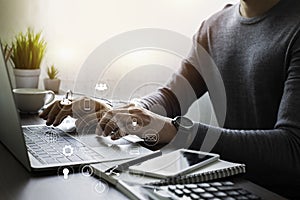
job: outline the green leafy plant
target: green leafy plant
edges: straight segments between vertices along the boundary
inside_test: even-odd
[[[51,65],[51,66],[47,68],[47,72],[49,79],[57,79],[58,77],[57,76],[59,72],[57,68],[53,65]]]
[[[10,57],[14,64],[15,68],[20,69],[39,69],[41,64],[41,62],[45,54],[46,46],[47,45],[45,41],[42,37],[41,32],[39,32],[35,34],[33,30],[30,28],[28,28],[26,33],[24,33],[20,32],[14,39],[11,45],[12,52],[10,56]]]

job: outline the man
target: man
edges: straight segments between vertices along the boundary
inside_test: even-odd
[[[197,128],[197,134],[190,148],[200,149],[206,134],[220,133],[220,136],[212,151],[220,154],[223,159],[244,163],[247,167],[247,175],[249,179],[289,198],[299,198],[300,178],[300,25],[300,3],[295,0],[241,0],[239,4],[227,6],[222,10],[203,22],[194,39],[207,51],[214,61],[219,71],[223,81],[226,93],[226,105],[227,109],[223,128],[213,127],[200,123],[194,123],[193,126]],[[154,93],[140,100],[143,108],[130,105],[121,109],[96,110],[98,127],[97,133],[106,136],[113,134],[111,139],[118,139],[127,133],[136,134],[147,130],[137,132],[129,131],[128,122],[134,119],[143,128],[151,124],[151,129],[157,132],[161,143],[169,143],[176,135],[178,126],[174,126],[172,119],[185,113],[192,102],[186,95],[185,90],[181,84],[183,78],[187,80],[193,89],[197,98],[201,97],[209,88],[201,71],[204,66],[199,66],[197,62],[198,48],[194,46],[188,58],[184,60],[180,69],[165,86]],[[71,113],[52,105],[40,115],[50,124],[58,125],[65,116]],[[159,105],[164,108],[166,116],[159,115],[157,110],[152,109],[154,105]],[[78,126],[90,121],[92,113],[78,120]],[[218,113],[220,106],[212,99],[216,114]]]

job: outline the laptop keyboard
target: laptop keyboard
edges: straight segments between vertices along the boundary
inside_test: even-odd
[[[30,153],[39,161],[44,164],[50,164],[78,162],[86,161],[91,162],[96,161],[104,157],[103,156],[89,148],[82,143],[66,134],[65,132],[57,128],[45,126],[34,126],[30,127],[23,127],[23,131],[27,148]]]
[[[199,199],[222,200],[258,200],[262,199],[258,196],[246,190],[235,185],[233,182],[229,181],[225,181],[221,182],[210,182],[195,184],[181,184],[175,185],[161,186],[160,188],[166,191],[170,192],[174,195],[179,199],[192,199],[190,200]]]

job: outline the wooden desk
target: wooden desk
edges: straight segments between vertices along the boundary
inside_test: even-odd
[[[79,173],[71,174],[68,180],[64,180],[62,176],[55,175],[47,175],[39,176],[31,174],[12,156],[4,146],[0,143],[0,188],[0,199],[7,200],[57,200],[61,199],[66,200],[76,200],[87,199],[91,200],[96,199],[126,199],[128,198],[114,188],[108,185],[106,185],[101,181],[94,177],[86,177]],[[236,180],[238,184],[245,187],[250,191],[266,199],[277,200],[284,199],[256,185],[245,180]],[[22,125],[31,124],[39,124],[44,123],[44,121],[35,116],[27,115],[22,115]]]

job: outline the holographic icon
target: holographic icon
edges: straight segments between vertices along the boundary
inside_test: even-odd
[[[81,169],[81,174],[86,177],[88,177],[92,176],[94,171],[93,172],[93,168],[89,165],[84,165]]]
[[[65,180],[69,179],[68,178],[69,172],[70,172],[68,168],[64,168],[63,171],[63,175]]]
[[[95,191],[99,194],[103,195],[104,193],[108,192],[109,187],[107,183],[103,181],[97,181],[97,183],[94,187]]]
[[[100,91],[104,91],[108,89],[108,87],[106,83],[97,83],[95,87],[95,90]]]
[[[62,106],[67,105],[71,105],[72,103],[72,98],[73,92],[70,90],[69,89],[66,93],[64,98],[62,98],[64,99],[60,101],[60,103]]]
[[[111,175],[121,176],[119,175],[121,174],[115,171],[119,166],[117,165],[112,168],[107,172],[105,173],[110,176]]]
[[[63,148],[63,154],[68,157],[73,155],[74,149],[71,145],[65,145]]]
[[[140,155],[140,148],[137,146],[133,146],[135,147],[131,147],[129,151],[129,154],[132,155]]]
[[[91,111],[91,100],[89,99],[84,99],[84,110],[87,111]]]
[[[149,131],[147,132],[149,133],[146,133],[143,135],[144,143],[149,146],[154,146],[158,143],[159,139],[159,137],[158,133],[155,132],[157,131],[151,130]]]
[[[134,132],[138,132],[141,131],[142,127],[143,129],[143,121],[140,117],[136,116],[134,117],[128,117],[126,120],[126,126],[128,133]]]
[[[44,134],[44,136],[47,142],[50,143],[55,143],[58,139],[58,134],[53,130],[48,130],[50,131],[46,131]]]
[[[137,118],[133,118],[132,120],[132,124],[133,130],[136,130],[136,128],[138,125],[138,123]]]
[[[64,181],[68,181],[73,177],[70,175],[74,174],[74,169],[70,166],[61,166],[57,169],[57,173],[58,177]]]
[[[157,142],[158,138],[157,134],[147,134],[144,136],[146,136],[144,140],[147,142]]]

